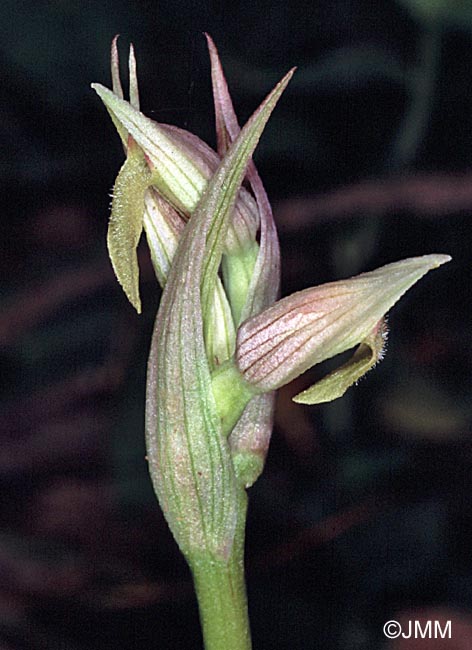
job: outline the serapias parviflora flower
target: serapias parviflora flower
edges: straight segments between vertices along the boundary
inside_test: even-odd
[[[451,260],[449,255],[433,254],[402,260],[354,277],[306,289],[280,300],[257,315],[246,320],[238,329],[235,355],[213,374],[213,384],[223,421],[231,422],[231,418],[236,419],[235,403],[243,404],[248,395],[261,394],[278,389],[314,366],[354,347],[359,346],[348,362],[293,398],[295,402],[310,404],[328,402],[340,397],[369,370],[383,358],[386,336],[385,315],[409,288],[429,271]],[[231,385],[232,398],[224,399]]]
[[[351,278],[303,290],[279,301],[258,315],[246,321],[238,330],[235,363],[243,379],[257,392],[264,392],[281,387],[311,367],[354,347],[360,345],[352,360],[317,384],[296,396],[295,401],[310,404],[329,401],[340,396],[382,357],[385,334],[384,316],[408,289],[430,270],[450,261],[450,256],[433,254],[399,261]]]
[[[112,207],[108,235],[108,246],[111,260],[118,279],[131,303],[140,313],[139,278],[136,250],[143,228],[146,232],[156,273],[162,287],[165,283],[181,230],[196,207],[208,182],[220,162],[219,156],[205,143],[193,134],[174,126],[159,124],[143,115],[139,108],[139,96],[134,51],[131,45],[129,61],[130,103],[124,100],[119,71],[119,60],[116,36],[112,44],[112,68],[113,92],[99,84],[91,84],[108,109],[128,155],[116,180],[112,198]],[[225,253],[229,256],[243,256],[249,266],[243,274],[246,278],[242,297],[238,295],[233,310],[242,310],[245,300],[245,295],[258,250],[256,234],[260,224],[259,212],[253,197],[244,187],[240,189],[225,244]]]

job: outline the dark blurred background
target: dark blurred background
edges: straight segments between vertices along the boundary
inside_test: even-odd
[[[290,398],[331,366],[318,368],[280,392],[274,435],[264,475],[251,490],[247,551],[247,575],[255,650],[370,650],[376,648],[472,648],[472,503],[470,269],[472,190],[472,2],[463,0],[356,0],[221,2],[181,0],[99,2],[4,0],[0,7],[2,217],[1,221],[0,604],[0,650],[171,650],[200,647],[198,619],[189,576],[156,503],[144,461],[143,411],[146,358],[159,294],[144,244],[141,251],[144,315],[136,316],[112,275],[105,244],[110,192],[123,155],[118,137],[90,82],[109,84],[109,49],[112,37],[119,32],[123,60],[130,40],[136,45],[143,112],[155,119],[189,128],[214,145],[209,68],[202,31],[209,31],[218,44],[239,116],[244,122],[278,78],[294,64],[299,69],[267,128],[255,158],[273,204],[281,236],[284,293],[357,273],[408,256],[436,252],[452,254],[453,262],[424,278],[392,312],[387,358],[341,400],[321,407],[297,407]],[[387,619],[452,620],[452,640],[387,643],[381,629]]]

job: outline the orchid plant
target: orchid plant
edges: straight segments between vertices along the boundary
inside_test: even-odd
[[[93,87],[105,105],[120,136],[126,156],[115,183],[108,234],[108,250],[117,278],[132,305],[141,312],[137,247],[144,229],[158,282],[163,290],[150,350],[146,402],[146,435],[149,469],[156,495],[172,532],[193,573],[206,650],[246,650],[251,647],[243,566],[247,490],[262,472],[272,430],[275,391],[316,364],[352,348],[356,348],[351,360],[293,399],[309,405],[336,399],[382,358],[386,333],[384,316],[406,290],[430,270],[450,260],[448,255],[430,255],[402,260],[352,278],[306,289],[279,300],[280,255],[276,230],[268,198],[251,158],[267,121],[295,71],[287,72],[241,130],[236,117],[216,47],[208,35],[216,123],[217,153],[191,132],[150,120],[140,110],[135,55],[131,45],[129,60],[129,101],[125,101],[120,79],[117,43],[114,38],[111,56],[113,90],[96,83]]]

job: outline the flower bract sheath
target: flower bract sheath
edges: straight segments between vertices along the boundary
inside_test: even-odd
[[[152,342],[149,363],[146,414],[146,432],[149,464],[155,490],[170,527],[182,551],[188,556],[205,550],[218,556],[227,556],[231,549],[237,515],[236,494],[238,487],[226,434],[222,430],[211,381],[211,368],[205,348],[204,325],[211,311],[214,291],[233,208],[251,156],[266,122],[290,77],[290,72],[267,98],[246,125],[226,153],[216,172],[209,182],[179,241],[163,293]]]

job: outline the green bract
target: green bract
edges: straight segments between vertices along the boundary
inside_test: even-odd
[[[205,349],[204,324],[211,316],[213,295],[232,210],[250,158],[269,116],[293,73],[289,73],[278,85],[252,117],[228,150],[206,189],[181,238],[171,267],[158,312],[149,361],[146,426],[149,463],[155,489],[172,531],[183,552],[189,556],[204,549],[219,556],[227,557],[231,550],[237,517],[237,492],[239,488],[232,463],[230,448],[222,428],[211,386],[211,368]]]

